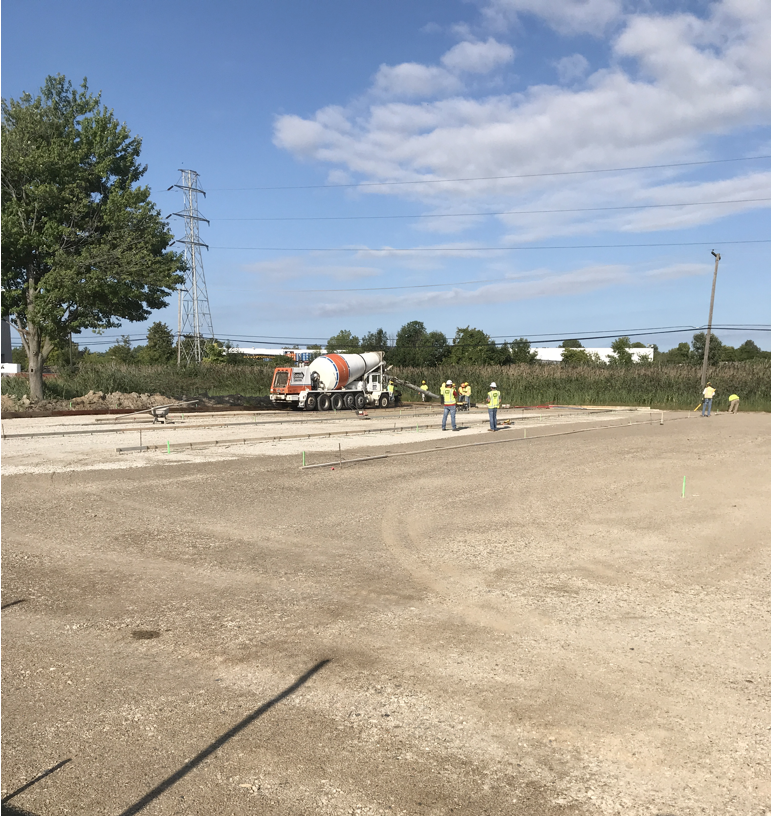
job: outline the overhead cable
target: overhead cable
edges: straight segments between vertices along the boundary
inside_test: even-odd
[[[653,204],[601,207],[506,211],[493,211],[458,213],[390,215],[337,216],[261,217],[211,219],[215,221],[242,222],[321,221],[361,220],[423,219],[513,215],[540,214],[550,214],[648,209],[653,208],[706,206],[762,202],[772,200],[768,197],[762,198],[700,202],[690,202],[671,204]]]
[[[438,252],[491,252],[530,250],[566,250],[611,248],[616,249],[656,247],[695,246],[707,246],[769,243],[770,238],[732,241],[711,240],[711,241],[621,244],[528,246],[524,245],[491,247],[419,247],[405,248],[387,247],[376,249],[361,247],[281,247],[211,246],[210,249],[249,251],[308,252],[353,252],[387,254],[391,253]]]
[[[455,178],[376,182],[347,183],[339,184],[263,186],[230,188],[209,188],[215,191],[283,190],[298,189],[317,189],[414,185],[421,184],[433,184],[478,181],[507,180],[556,176],[582,175],[587,174],[633,171],[707,165],[767,159],[772,158],[768,155],[745,157],[652,165],[593,169],[496,176]]]

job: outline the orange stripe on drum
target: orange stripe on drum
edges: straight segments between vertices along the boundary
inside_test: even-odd
[[[339,389],[344,387],[348,384],[350,376],[350,370],[347,362],[340,354],[328,354],[327,357],[335,366],[338,372],[338,379],[334,389]]]

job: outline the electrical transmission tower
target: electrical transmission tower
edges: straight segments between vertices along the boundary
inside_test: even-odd
[[[200,363],[204,356],[204,347],[207,339],[214,339],[209,303],[204,273],[201,247],[209,247],[199,239],[199,222],[203,221],[209,224],[208,220],[200,215],[198,208],[198,194],[207,195],[199,186],[199,175],[196,171],[182,169],[180,183],[172,186],[183,190],[184,200],[184,207],[182,211],[172,214],[184,219],[185,227],[185,237],[176,241],[185,245],[185,255],[188,267],[185,273],[184,283],[178,290],[178,325],[177,340],[178,364]]]

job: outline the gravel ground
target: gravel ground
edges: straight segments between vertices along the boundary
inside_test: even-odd
[[[170,424],[154,424],[146,416],[114,422],[88,417],[44,418],[17,418],[3,421],[3,475],[16,475],[24,473],[63,473],[73,471],[144,467],[268,455],[292,455],[302,461],[302,455],[321,453],[347,454],[363,447],[387,448],[420,438],[424,443],[442,439],[450,433],[450,420],[445,434],[441,430],[442,409],[373,410],[361,419],[348,412],[342,416],[271,411],[221,416],[176,415]],[[644,409],[610,409],[584,412],[552,410],[538,412],[514,410],[500,411],[499,421],[510,420],[511,426],[502,425],[502,431],[514,430],[527,434],[535,430],[568,423],[625,424],[631,421],[659,422],[661,412]],[[486,432],[489,424],[487,409],[457,414],[458,440]],[[213,446],[188,450],[180,447],[187,444]],[[139,452],[140,445],[150,449]]]
[[[85,450],[79,467],[56,469],[63,459],[54,451],[52,471],[3,476],[3,626],[2,795],[6,797],[65,759],[72,760],[8,802],[32,814],[288,814],[517,814],[523,816],[769,814],[769,474],[770,424],[767,415],[666,415],[664,424],[631,425],[545,438],[555,430],[588,430],[590,424],[536,428],[526,440],[301,472],[296,452],[257,446],[247,455],[222,459],[223,451],[196,451],[197,461],[147,456],[142,467],[89,470]],[[25,467],[15,439],[4,441],[2,466]],[[390,450],[424,448],[428,438],[394,434]],[[465,434],[431,433],[433,445],[461,444]],[[374,449],[348,438],[347,456],[371,455]],[[514,439],[516,431],[466,437],[471,441]]]

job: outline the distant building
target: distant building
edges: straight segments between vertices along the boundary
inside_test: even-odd
[[[287,357],[297,362],[309,362],[318,352],[302,349],[272,348],[239,347],[229,349],[232,354],[242,354],[246,356],[252,356],[264,359]],[[277,360],[280,364],[284,360]]]
[[[0,374],[5,375],[11,375],[20,373],[21,368],[20,364],[14,364],[12,361],[12,351],[11,328],[10,324],[3,319],[0,323]]]
[[[2,320],[0,323],[0,363],[12,363],[12,350],[11,327],[8,321]]]
[[[563,352],[566,350],[561,347],[556,348],[536,348],[531,350],[537,352],[537,360],[543,362],[561,362]],[[634,361],[637,362],[642,359],[653,360],[653,348],[627,348],[632,356]],[[603,362],[607,362],[614,352],[611,348],[586,348],[577,350],[586,352],[589,354],[597,354]]]

